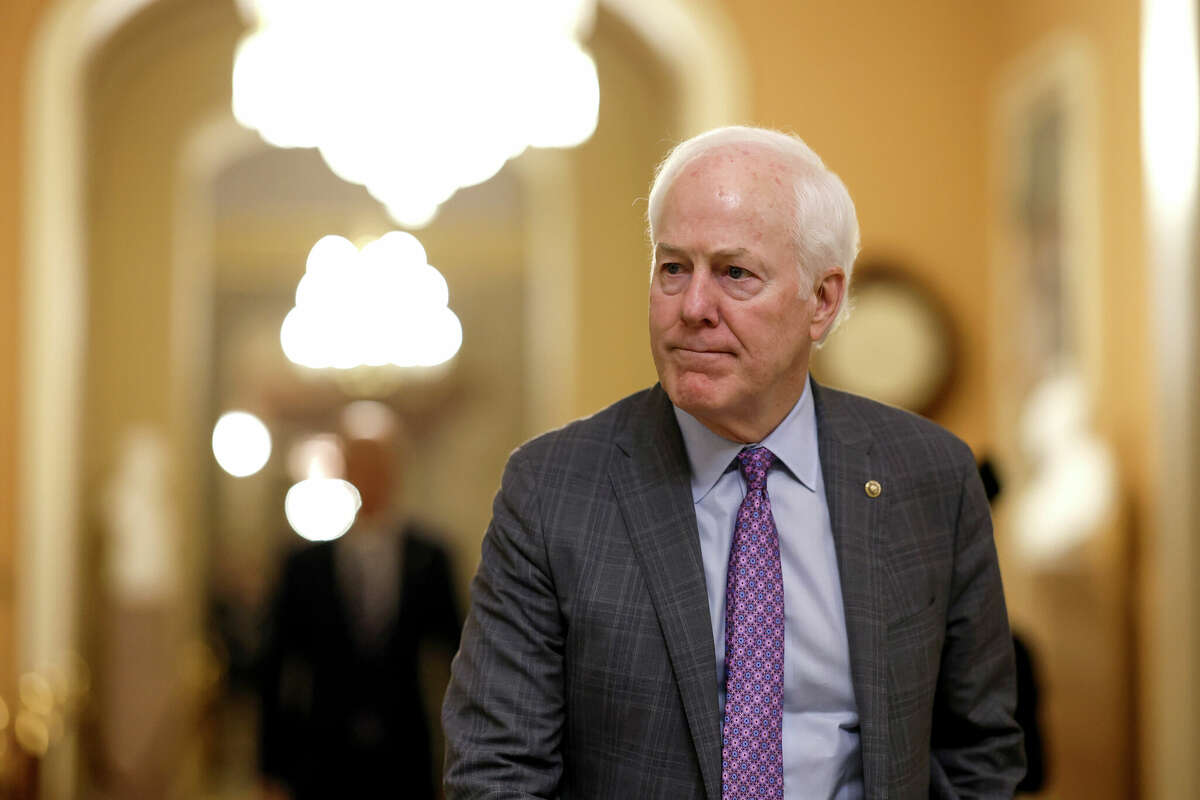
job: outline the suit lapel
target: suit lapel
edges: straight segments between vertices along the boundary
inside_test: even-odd
[[[657,386],[646,397],[646,404],[616,444],[621,452],[613,460],[610,475],[620,508],[659,620],[710,800],[719,800],[721,793],[720,769],[721,759],[720,728],[712,631],[694,508],[690,488],[690,473],[683,442],[665,393]]]
[[[860,721],[864,784],[867,798],[884,797],[887,781],[888,706],[884,608],[882,598],[881,538],[879,520],[880,499],[872,499],[865,492],[866,481],[880,477],[872,471],[871,440],[865,424],[850,414],[838,394],[813,383],[820,457],[839,568],[848,637],[852,678]]]

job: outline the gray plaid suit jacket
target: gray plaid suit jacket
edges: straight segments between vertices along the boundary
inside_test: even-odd
[[[512,455],[505,471],[472,590],[472,604],[442,712],[447,742],[445,785],[447,798],[721,799],[721,734],[713,641],[686,454],[669,400],[658,385],[525,445]],[[1023,771],[1021,732],[1014,720],[1015,690],[1012,647],[986,501],[969,448],[942,428],[913,415],[813,383],[820,454],[841,580],[860,730],[866,796],[871,799],[1011,797]],[[870,498],[863,487],[872,478],[883,486],[880,497]]]

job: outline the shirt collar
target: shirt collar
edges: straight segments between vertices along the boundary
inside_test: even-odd
[[[806,379],[802,394],[784,419],[759,444],[768,448],[802,485],[811,491],[816,491],[819,472],[819,457],[815,411],[810,379]],[[751,446],[728,440],[711,431],[694,417],[675,405],[673,409],[681,431],[691,470],[691,484],[694,503],[699,503],[712,489],[742,449]]]

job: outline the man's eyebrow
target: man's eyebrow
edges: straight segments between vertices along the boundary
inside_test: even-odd
[[[711,257],[724,258],[740,258],[752,255],[748,249],[742,247],[719,250],[709,254]],[[684,249],[668,243],[660,242],[656,246],[656,252],[662,252],[682,255],[687,253]]]
[[[739,247],[725,250],[718,250],[710,255],[725,259],[739,259],[746,256],[751,256],[749,249]]]

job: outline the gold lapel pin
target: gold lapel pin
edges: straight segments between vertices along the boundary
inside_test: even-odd
[[[876,498],[880,496],[882,492],[881,484],[875,480],[870,480],[866,482],[864,489],[867,495],[872,498]]]

